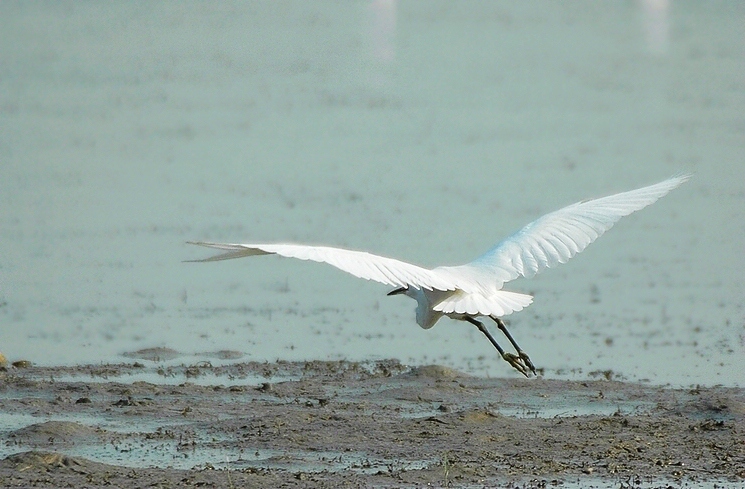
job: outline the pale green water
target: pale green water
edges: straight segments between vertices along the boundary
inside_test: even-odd
[[[207,256],[204,251],[184,245],[185,240],[310,242],[364,249],[430,266],[466,262],[534,218],[574,201],[654,183],[679,171],[694,171],[696,178],[650,208],[626,219],[573,261],[532,280],[512,283],[508,289],[536,294],[532,307],[509,318],[513,334],[548,376],[583,378],[591,371],[611,369],[621,376],[664,384],[743,384],[745,377],[745,5],[737,2],[400,2],[390,1],[344,3],[99,4],[1,2],[0,7],[0,350],[12,360],[21,358],[44,364],[123,361],[120,353],[160,345],[188,353],[227,349],[243,351],[249,360],[395,357],[411,363],[438,363],[487,376],[516,375],[472,326],[444,320],[429,332],[417,328],[409,299],[384,297],[388,289],[319,265],[267,258],[212,264],[185,264],[180,261]]]

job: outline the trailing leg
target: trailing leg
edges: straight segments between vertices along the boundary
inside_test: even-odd
[[[529,363],[529,357],[527,364],[522,356],[518,356],[508,352],[505,352],[488,330],[484,324],[472,317],[466,315],[463,319],[476,326],[489,340],[497,350],[504,360],[508,362],[511,366],[527,377],[530,377],[529,368],[535,373],[535,371],[532,367],[532,363]]]
[[[519,346],[507,329],[505,323],[499,318],[494,316],[490,316],[496,323],[498,327],[508,339],[513,346],[517,352],[519,357],[527,367],[531,370],[534,375],[536,375],[536,370],[532,362],[529,357]]]

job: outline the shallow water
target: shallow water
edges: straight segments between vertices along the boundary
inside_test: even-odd
[[[225,349],[242,351],[249,360],[398,358],[414,364],[437,363],[485,376],[515,375],[472,326],[444,320],[429,332],[417,328],[408,298],[385,298],[386,287],[360,281],[319,265],[269,258],[210,264],[181,263],[208,254],[184,244],[185,240],[310,242],[364,249],[430,266],[466,262],[531,220],[570,202],[653,183],[680,171],[695,171],[694,179],[655,205],[625,220],[572,262],[507,288],[537,296],[532,307],[509,318],[513,334],[547,377],[586,378],[610,370],[616,377],[672,385],[707,384],[742,385],[745,380],[745,280],[745,166],[744,5],[736,2],[470,3],[385,1],[347,3],[96,4],[3,2],[0,6],[0,267],[0,352],[44,365],[123,361],[121,354],[151,347],[168,347],[188,355]]]

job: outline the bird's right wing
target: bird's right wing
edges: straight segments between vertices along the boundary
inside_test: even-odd
[[[433,270],[456,281],[464,281],[469,277],[486,289],[501,288],[503,284],[520,276],[531,277],[546,269],[566,261],[583,250],[623,217],[650,205],[689,179],[691,174],[682,174],[650,186],[601,198],[582,201],[546,215],[529,224],[484,254],[468,264],[454,267],[440,267]]]
[[[421,267],[394,259],[379,256],[364,252],[329,247],[292,244],[235,244],[204,242],[190,242],[188,243],[226,251],[224,253],[202,260],[192,260],[199,262],[217,261],[252,256],[274,254],[287,257],[326,263],[357,277],[375,281],[397,287],[412,286],[416,288],[447,290],[454,290],[455,286],[446,278]]]

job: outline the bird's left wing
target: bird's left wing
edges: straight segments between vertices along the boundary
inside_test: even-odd
[[[503,284],[520,276],[529,278],[546,269],[566,261],[584,249],[622,218],[651,204],[691,178],[691,174],[682,174],[653,185],[601,198],[582,201],[546,215],[529,224],[468,264],[454,267],[440,267],[432,270],[444,277],[450,276],[452,281],[458,282],[471,280],[486,289],[501,288]]]
[[[329,247],[292,244],[233,244],[206,242],[190,242],[188,243],[226,251],[221,254],[205,259],[192,261],[203,262],[225,260],[251,256],[275,254],[280,256],[326,263],[357,277],[375,281],[397,287],[412,286],[416,288],[447,290],[454,290],[455,286],[447,279],[427,269],[401,261],[364,252]]]

